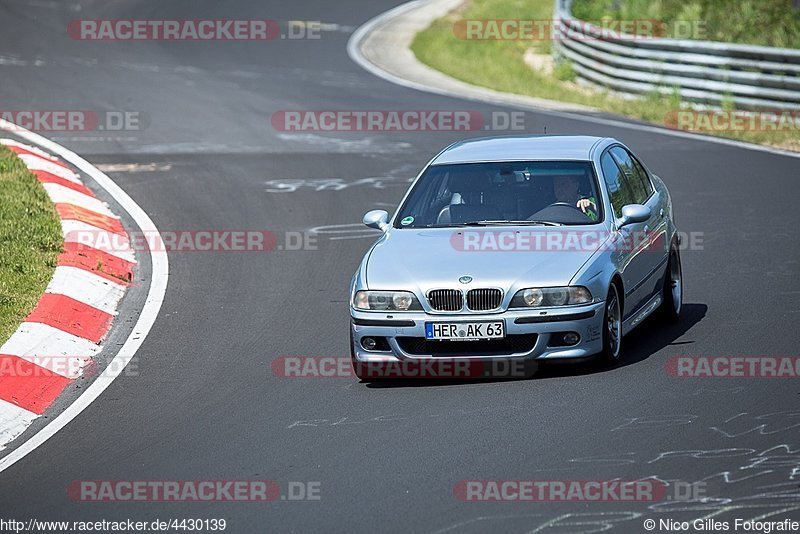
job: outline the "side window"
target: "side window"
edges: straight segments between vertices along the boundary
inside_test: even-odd
[[[621,209],[626,205],[634,203],[633,196],[629,183],[629,181],[620,168],[608,152],[601,157],[601,166],[603,175],[610,197],[615,216],[619,217],[621,214]]]
[[[641,166],[626,150],[621,147],[615,147],[610,150],[610,153],[623,171],[630,184],[634,203],[645,204],[652,193],[652,189],[645,170]]]
[[[647,194],[647,199],[654,191],[654,189],[646,171],[640,162],[634,157],[632,157],[633,166],[634,170],[634,174],[638,176],[644,185],[644,188]]]

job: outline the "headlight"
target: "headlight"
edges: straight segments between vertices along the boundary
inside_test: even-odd
[[[558,306],[577,305],[591,303],[593,299],[591,293],[587,288],[580,286],[572,287],[538,288],[528,288],[518,291],[513,298],[510,304],[510,308]]]
[[[525,304],[526,305],[531,307],[540,306],[543,300],[544,295],[541,289],[537,288],[530,288],[522,291],[522,297]]]
[[[362,310],[385,311],[398,311],[421,310],[422,308],[419,302],[413,293],[405,291],[362,291],[355,292],[353,303],[354,308]]]

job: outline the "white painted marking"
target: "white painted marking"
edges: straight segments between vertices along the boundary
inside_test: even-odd
[[[322,226],[312,228],[308,231],[316,234],[328,236],[330,240],[337,240],[354,239],[369,238],[376,239],[383,233],[379,230],[365,227],[362,223],[353,223],[351,224],[346,224]]]
[[[151,163],[147,164],[99,164],[95,167],[104,172],[113,172],[117,173],[128,172],[134,172],[138,173],[145,172],[166,172],[172,170],[172,164],[164,164]]]
[[[123,235],[108,231],[78,220],[64,219],[61,224],[65,242],[77,243],[87,245],[129,262],[136,263],[134,252],[131,248],[130,241],[127,235]]]
[[[42,157],[26,154],[18,154],[18,156],[30,170],[34,171],[35,170],[44,171],[75,183],[83,185],[77,174],[65,167]]]
[[[151,264],[151,280],[147,297],[133,329],[112,361],[82,395],[44,428],[0,460],[0,472],[5,470],[41,445],[76,417],[94,401],[122,372],[145,340],[157,317],[165,296],[168,280],[169,267],[167,251],[156,250],[150,252]],[[56,154],[92,178],[101,187],[106,190],[133,219],[141,231],[147,234],[158,234],[158,229],[141,207],[137,204],[115,183],[107,176],[78,155],[38,134],[23,129],[7,121],[0,120],[0,129],[12,129],[18,136]]]
[[[31,322],[23,322],[5,344],[0,347],[0,353],[17,356],[60,375],[73,379],[80,377],[83,373],[82,369],[91,362],[91,357],[101,352],[101,347],[89,340],[71,334],[46,324]]]
[[[412,144],[402,141],[390,142],[380,139],[370,137],[366,137],[357,139],[348,139],[319,135],[315,133],[301,132],[291,132],[289,133],[279,133],[275,136],[282,140],[292,142],[301,142],[308,145],[317,146],[335,153],[347,153],[368,151],[371,153],[394,153],[406,151]]]
[[[4,449],[5,445],[22,433],[38,416],[34,413],[0,399],[0,450]]]
[[[64,203],[73,204],[101,214],[116,218],[105,203],[98,199],[68,188],[59,184],[49,183],[42,183],[43,186],[53,203]]]
[[[777,148],[717,137],[668,129],[661,127],[577,114],[563,111],[544,110],[540,107],[522,102],[525,98],[518,95],[506,94],[458,81],[459,91],[433,86],[399,77],[384,70],[365,58],[360,49],[361,42],[377,27],[387,23],[391,19],[402,15],[417,8],[432,3],[419,0],[413,0],[383,13],[361,25],[352,35],[347,44],[347,53],[354,62],[372,74],[395,84],[425,92],[443,95],[463,100],[497,104],[518,109],[533,110],[540,114],[632,130],[730,146],[800,159],[800,153],[785,151]],[[559,102],[553,104],[565,104]]]
[[[407,188],[408,184],[413,182],[413,178],[403,178],[389,175],[387,176],[362,178],[350,181],[340,178],[304,179],[274,180],[269,180],[265,182],[266,187],[265,191],[271,193],[286,193],[295,192],[303,188],[312,189],[317,192],[324,191],[341,191],[352,187],[363,186],[372,187],[376,189],[384,189],[391,186]]]
[[[46,293],[61,294],[67,296],[110,314],[115,315],[117,305],[124,295],[125,285],[115,283],[94,273],[81,268],[69,266],[58,266],[51,281],[46,288]]]

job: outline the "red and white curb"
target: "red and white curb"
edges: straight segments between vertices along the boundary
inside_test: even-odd
[[[58,212],[65,238],[64,252],[59,255],[54,275],[35,308],[6,342],[0,348],[0,450],[25,430],[37,417],[41,416],[63,391],[86,373],[94,358],[102,349],[102,342],[110,328],[118,305],[132,279],[136,261],[132,253],[120,254],[69,240],[77,231],[113,233],[128,238],[117,216],[84,185],[78,175],[59,159],[38,148],[9,139],[0,139],[0,143],[16,153],[43,186]]]
[[[149,286],[133,326],[107,366],[84,388],[78,397],[34,433],[15,445],[14,449],[0,458],[0,472],[6,470],[47,441],[78,416],[101,395],[124,370],[146,339],[156,320],[164,300],[168,283],[169,265],[167,252],[163,250],[149,250],[149,268],[141,271],[149,274],[149,280],[139,277],[139,283]],[[79,171],[107,193],[133,222],[135,230],[159,237],[159,230],[144,210],[121,188],[104,173],[74,152],[44,137],[0,118],[0,131],[9,131],[24,142],[36,147],[29,155],[40,157],[34,162],[45,167],[54,176],[74,183],[79,190],[81,184],[75,183],[73,174],[61,171],[55,156]],[[84,222],[113,233],[119,229],[119,218],[104,215],[101,211],[109,209],[100,203],[100,214],[77,204],[63,202],[58,212],[64,221]],[[0,420],[4,422],[1,431],[0,442],[6,443],[17,425],[24,429],[39,416],[33,411],[20,409],[18,404],[6,401],[2,405]],[[124,264],[117,262],[109,255],[102,271],[92,273],[120,286],[119,274],[123,272]],[[60,267],[74,267],[73,274],[80,269],[88,271],[92,264],[79,254],[64,256],[65,264]],[[54,180],[68,189],[77,190],[60,180]],[[77,246],[67,241],[64,249]],[[91,206],[98,207],[98,203],[90,202]],[[53,194],[63,194],[63,189]]]

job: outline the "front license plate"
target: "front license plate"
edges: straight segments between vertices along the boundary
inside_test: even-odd
[[[504,321],[493,321],[491,322],[449,323],[443,322],[425,322],[425,331],[426,339],[431,340],[444,340],[457,341],[505,338]]]

